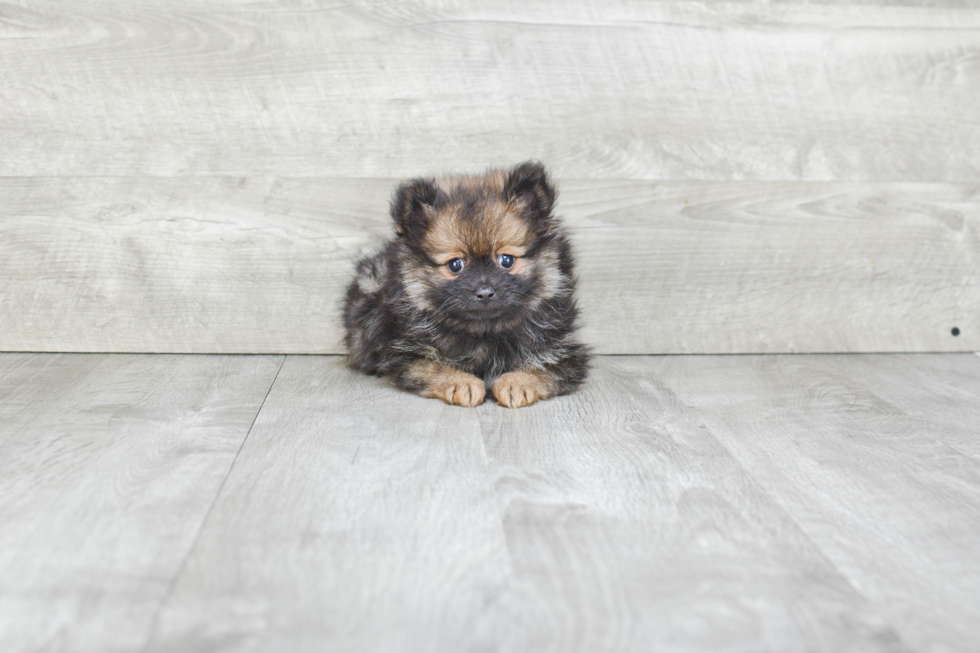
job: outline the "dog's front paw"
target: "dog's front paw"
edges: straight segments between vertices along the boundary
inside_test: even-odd
[[[449,404],[467,407],[474,407],[480,405],[484,400],[486,392],[484,382],[476,376],[461,372],[457,372],[450,377],[438,380],[429,388],[428,396],[439,398]]]
[[[547,377],[541,373],[528,372],[520,370],[507,373],[497,378],[492,387],[493,394],[498,403],[508,408],[517,408],[531,405],[540,400],[547,399],[553,396],[552,385]]]

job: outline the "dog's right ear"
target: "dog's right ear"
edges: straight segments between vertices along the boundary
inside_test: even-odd
[[[438,193],[434,180],[418,178],[402,183],[395,192],[391,204],[391,215],[395,225],[395,230],[398,236],[403,237],[426,229],[428,222],[426,209],[434,206]]]
[[[551,220],[556,197],[556,192],[543,165],[539,162],[533,161],[528,161],[513,167],[510,171],[504,190],[505,197],[509,200],[518,202],[532,222],[546,227]]]

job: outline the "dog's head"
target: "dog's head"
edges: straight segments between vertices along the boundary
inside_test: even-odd
[[[404,244],[406,253],[400,271],[407,296],[414,305],[433,314],[438,319],[476,333],[494,332],[532,314],[542,302],[562,291],[563,283],[572,273],[553,243],[557,222],[553,214],[556,193],[542,164],[527,161],[508,170],[492,170],[483,175],[410,180],[396,190],[390,209],[398,237]]]

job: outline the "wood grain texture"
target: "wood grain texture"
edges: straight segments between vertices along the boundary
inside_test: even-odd
[[[593,182],[565,194],[565,208],[578,235],[582,303],[586,316],[585,340],[596,343],[601,353],[741,353],[903,351],[967,351],[980,349],[980,198],[975,187],[928,185],[687,183],[651,185]]]
[[[190,548],[282,361],[277,357],[203,357],[0,354],[0,650],[13,653],[70,651],[100,653],[139,650],[148,637],[152,621]]]
[[[894,651],[907,650],[888,623],[840,574],[689,410],[652,374],[649,358],[600,358],[583,392],[515,411],[484,405],[479,413],[513,573],[504,604],[512,621],[499,627],[501,642],[496,651],[802,651],[819,650]]]
[[[943,368],[948,375],[968,375],[974,384],[980,372],[980,360],[971,355],[919,356],[898,359],[898,366],[919,371],[906,375],[907,391],[903,400],[892,403],[876,395],[876,389],[893,387],[902,380],[886,378],[895,372],[895,357],[717,357],[647,359],[643,363],[688,406],[693,407],[709,429],[864,596],[883,609],[901,637],[913,650],[970,651],[980,642],[980,560],[980,464],[944,442],[949,422],[957,422],[960,433],[971,426],[976,436],[975,397],[948,391],[932,382],[927,389],[918,388],[918,377],[936,377]],[[932,421],[933,413],[945,407],[944,420]],[[852,379],[851,368],[859,372],[859,380]]]
[[[860,384],[875,396],[909,416],[910,421],[918,420],[921,430],[953,450],[980,462],[980,364],[978,356],[937,356],[925,354],[848,357],[837,368],[854,384]]]
[[[165,610],[149,651],[481,651],[804,650],[905,651],[891,626],[846,581],[685,408],[645,372],[644,363],[602,359],[585,392],[513,411],[488,403],[472,411],[397,392],[376,379],[350,373],[337,358],[288,357]]]
[[[642,182],[560,179],[559,213],[565,216],[577,248],[585,340],[602,353],[732,353],[979,350],[980,346],[980,200],[976,186],[940,184],[871,184],[740,182]],[[258,353],[341,353],[340,301],[357,256],[369,251],[391,232],[386,203],[396,180],[253,178],[70,178],[66,179],[0,178],[0,271],[0,350]]]
[[[434,170],[480,167],[540,157],[566,178],[974,182],[980,173],[980,133],[976,119],[980,9],[954,1],[931,6],[789,4],[571,1],[530,3],[513,0],[480,5],[451,1],[380,3],[273,2],[75,3],[23,0],[0,8],[0,140],[4,145],[0,175],[242,175],[407,177]]]
[[[587,385],[575,394],[514,411],[489,404],[464,410],[396,391],[380,380],[352,373],[335,357],[258,357],[4,354],[0,359],[0,643],[3,652],[152,651],[513,651],[973,651],[980,643],[975,597],[980,589],[980,462],[966,447],[974,419],[980,359],[973,355],[600,357]]]
[[[404,651],[450,651],[491,650],[494,633],[489,622],[508,568],[507,552],[487,470],[476,412],[404,393],[347,369],[339,357],[288,357],[167,607],[148,651]]]

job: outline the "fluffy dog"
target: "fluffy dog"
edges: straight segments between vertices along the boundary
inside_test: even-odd
[[[398,186],[390,206],[396,234],[377,254],[360,260],[344,301],[345,342],[351,367],[366,373],[387,376],[401,389],[470,408],[482,403],[489,389],[498,403],[514,409],[575,390],[586,378],[591,354],[575,337],[577,314],[572,254],[567,234],[553,214],[556,192],[542,164],[527,161],[508,170],[491,170],[482,175],[414,179]]]

